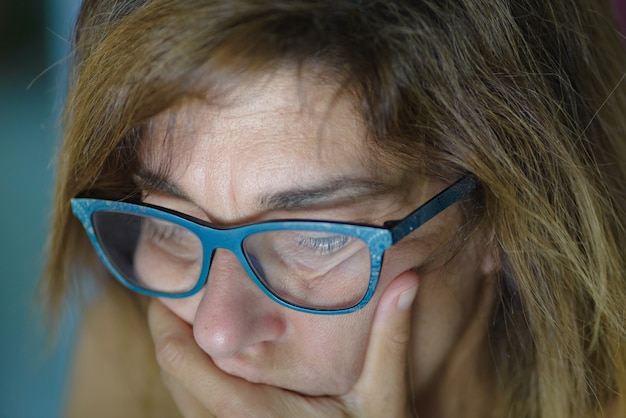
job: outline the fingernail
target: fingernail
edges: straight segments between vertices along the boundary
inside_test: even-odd
[[[415,298],[417,291],[417,286],[412,287],[412,288],[405,291],[401,293],[398,299],[397,305],[398,311],[402,311],[410,308]]]

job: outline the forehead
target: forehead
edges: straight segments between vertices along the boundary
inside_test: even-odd
[[[339,94],[338,86],[310,77],[297,77],[293,71],[283,70],[263,76],[245,79],[225,96],[208,99],[189,99],[180,105],[157,116],[151,123],[144,153],[157,160],[167,155],[164,145],[173,143],[178,150],[205,145],[214,150],[231,147],[246,148],[258,148],[274,144],[282,148],[315,149],[318,156],[323,157],[328,149],[349,149],[364,155],[366,134],[362,118],[356,111],[347,94]]]
[[[280,72],[250,80],[240,85],[226,96],[215,101],[193,99],[156,117],[151,125],[142,155],[144,167],[153,172],[162,173],[202,207],[207,202],[222,202],[224,209],[234,211],[236,207],[225,203],[228,199],[240,203],[239,212],[249,201],[262,200],[259,196],[282,192],[286,190],[314,188],[322,184],[336,183],[343,179],[354,184],[354,180],[381,180],[372,163],[373,159],[368,149],[364,123],[347,94],[339,94],[336,86],[309,78],[299,78],[288,72]]]

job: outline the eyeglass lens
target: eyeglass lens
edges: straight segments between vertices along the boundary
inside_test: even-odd
[[[342,309],[354,306],[361,300],[368,288],[370,277],[370,256],[368,244],[356,237],[339,233],[304,230],[274,230],[251,234],[243,240],[242,249],[247,263],[256,276],[271,293],[290,303],[308,308],[325,309]],[[99,211],[93,215],[94,226],[100,245],[113,268],[128,282],[134,286],[151,291],[174,294],[186,293],[193,289],[201,278],[204,257],[211,257],[210,252],[204,249],[202,240],[192,231],[179,224],[155,217],[130,213]],[[220,243],[210,243],[210,251],[220,247]]]

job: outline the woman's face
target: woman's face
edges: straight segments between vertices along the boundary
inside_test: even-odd
[[[346,98],[336,98],[334,87],[296,78],[288,72],[280,72],[239,87],[218,106],[198,100],[188,102],[175,111],[158,115],[151,129],[143,157],[144,169],[138,179],[147,202],[179,211],[224,227],[280,218],[337,220],[381,225],[384,221],[402,218],[444,188],[445,184],[418,177],[411,179],[392,167],[375,169],[371,162],[380,157],[366,150],[363,122]],[[435,379],[465,334],[476,307],[485,262],[478,245],[469,244],[443,269],[434,253],[451,240],[461,221],[459,206],[455,204],[386,252],[378,288],[371,302],[359,312],[343,315],[317,315],[298,312],[281,306],[269,299],[250,279],[234,255],[225,250],[216,250],[206,285],[197,295],[183,299],[163,299],[163,303],[192,326],[196,342],[223,371],[253,382],[264,383],[311,395],[336,395],[348,391],[360,373],[374,311],[384,288],[399,275],[411,269],[420,275],[421,286],[414,306],[412,364],[417,389]],[[162,167],[167,167],[166,178],[158,177]]]

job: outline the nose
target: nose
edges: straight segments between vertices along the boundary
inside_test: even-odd
[[[228,251],[219,249],[214,254],[207,283],[196,311],[193,327],[195,339],[199,346],[214,359],[234,357],[241,354],[248,354],[265,349],[280,338],[285,333],[286,325],[282,312],[285,310],[267,297],[252,281],[235,255]]]

